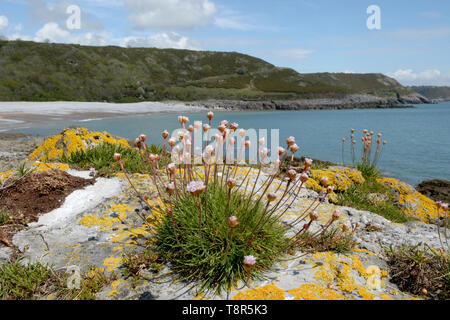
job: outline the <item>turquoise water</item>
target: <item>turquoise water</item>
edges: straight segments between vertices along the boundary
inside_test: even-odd
[[[351,127],[356,130],[357,154],[360,155],[361,135],[363,129],[383,134],[383,137],[388,143],[378,164],[385,174],[395,177],[414,185],[423,180],[437,178],[450,180],[450,102],[431,105],[419,105],[411,109],[320,110],[302,111],[280,111],[216,112],[213,125],[217,125],[219,121],[225,119],[231,122],[238,122],[241,128],[269,129],[274,128],[280,129],[280,141],[283,145],[286,138],[291,135],[296,137],[296,143],[300,146],[300,155],[341,163],[341,137],[347,138],[345,157],[346,164],[351,161],[348,141]],[[107,131],[115,135],[133,139],[142,133],[147,135],[151,143],[162,143],[161,132],[166,128],[169,132],[179,127],[176,114],[157,114],[110,118],[93,121],[81,121],[59,122],[51,125],[17,130],[26,133],[45,135],[57,134],[62,128],[69,126],[82,126],[94,130]],[[186,113],[192,123],[196,120],[207,121],[205,113]]]

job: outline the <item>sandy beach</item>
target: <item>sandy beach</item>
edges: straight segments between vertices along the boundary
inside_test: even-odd
[[[173,112],[183,112],[204,111],[206,108],[199,106],[192,106],[177,102],[153,102],[131,103],[120,104],[95,102],[0,102],[0,132],[16,129],[25,128],[32,126],[67,120],[89,120],[109,117],[113,117],[138,114],[143,114]]]

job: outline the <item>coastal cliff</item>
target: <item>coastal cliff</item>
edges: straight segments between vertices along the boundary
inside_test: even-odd
[[[383,74],[323,73],[300,73],[292,69],[278,67],[258,58],[234,52],[220,52],[148,48],[94,47],[69,44],[38,43],[26,41],[0,41],[0,62],[2,69],[0,76],[0,101],[46,101],[123,102],[164,101],[173,100],[187,102],[209,101],[205,105],[250,109],[273,109],[362,108],[392,107],[413,103],[431,103],[428,99]]]

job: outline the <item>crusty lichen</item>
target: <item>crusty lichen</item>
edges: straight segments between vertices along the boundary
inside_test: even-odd
[[[238,292],[233,298],[233,300],[284,300],[285,296],[285,292],[274,284],[270,284],[254,289],[249,289],[242,291]]]
[[[377,181],[389,187],[393,190],[396,195],[396,202],[401,208],[405,215],[416,218],[423,222],[428,223],[433,219],[437,219],[438,215],[437,207],[435,202],[424,195],[417,191],[411,186],[403,182],[393,178],[379,178]]]
[[[337,197],[336,192],[346,192],[352,185],[357,184],[362,184],[365,180],[360,171],[352,168],[342,167],[329,167],[331,168],[320,170],[322,169],[311,170],[311,177],[305,184],[306,188],[311,189],[317,192],[324,191],[320,184],[320,180],[324,177],[328,177],[328,184],[334,187],[334,191],[329,194],[328,197],[329,201],[333,203],[337,203]]]
[[[85,151],[86,149],[105,143],[113,144],[124,147],[130,147],[126,139],[115,138],[112,135],[105,131],[101,132],[91,132],[85,128],[78,128],[76,129],[65,129],[58,134],[59,135],[52,136],[47,139],[36,149],[30,154],[29,159],[30,160],[51,161],[59,159],[64,155],[70,156],[73,153],[79,150]]]

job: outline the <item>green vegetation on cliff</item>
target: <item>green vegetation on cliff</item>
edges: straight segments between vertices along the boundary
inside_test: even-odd
[[[409,94],[413,91],[402,86],[396,81],[381,74],[334,74],[330,73],[302,74],[287,68],[279,68],[260,59],[233,52],[218,52],[147,48],[95,47],[65,44],[38,43],[23,41],[0,41],[0,64],[2,68],[0,75],[0,101],[52,101],[56,100],[125,102],[175,100],[189,101],[213,99],[240,100],[251,100],[329,98],[337,98],[354,93],[365,93],[385,97],[394,97]]]
[[[429,99],[431,99],[450,100],[450,87],[440,86],[413,86],[409,89],[413,90]]]

